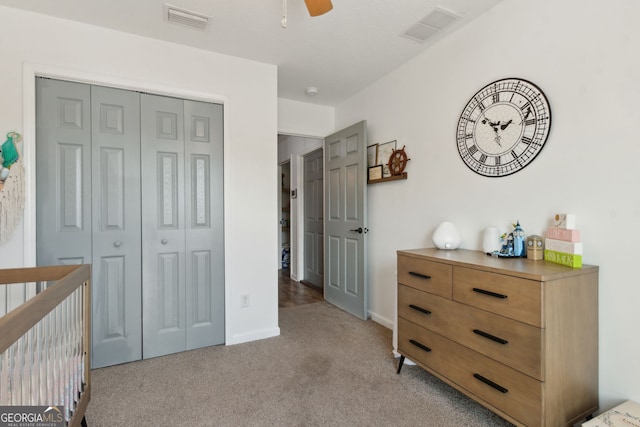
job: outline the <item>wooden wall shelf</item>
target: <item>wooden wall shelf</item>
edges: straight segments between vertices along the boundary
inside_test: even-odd
[[[384,182],[400,180],[407,179],[408,177],[407,173],[405,172],[400,175],[396,175],[388,177],[372,180],[368,180],[367,184],[372,184]]]

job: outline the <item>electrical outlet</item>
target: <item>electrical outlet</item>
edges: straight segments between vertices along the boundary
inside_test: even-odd
[[[249,294],[244,294],[242,295],[241,296],[240,306],[241,308],[245,308],[249,307],[250,303],[250,301]]]

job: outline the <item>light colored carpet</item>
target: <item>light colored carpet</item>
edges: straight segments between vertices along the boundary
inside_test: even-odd
[[[392,356],[391,331],[372,321],[364,322],[324,302],[279,309],[281,336],[240,345],[211,347],[92,371],[92,397],[86,416],[89,427],[138,426],[512,426],[504,420],[417,367],[405,365],[400,375],[396,374],[397,359]]]

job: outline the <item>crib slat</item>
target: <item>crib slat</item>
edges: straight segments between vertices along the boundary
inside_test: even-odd
[[[90,377],[90,315],[91,301],[89,281],[91,272],[89,265],[70,265],[68,266],[42,267],[27,269],[0,270],[0,291],[6,291],[6,284],[13,283],[24,288],[26,302],[7,313],[0,313],[0,405],[63,405],[66,424],[70,427],[80,426],[90,399],[91,390]]]
[[[75,265],[71,266],[41,267],[42,269],[57,268],[66,269],[58,271],[70,271],[70,273],[57,281],[55,285],[49,287],[9,313],[0,318],[0,329],[3,333],[0,336],[0,353],[3,352],[16,341],[59,304],[70,294],[77,288],[79,283],[83,283],[89,281],[90,277],[90,266],[86,265]],[[0,283],[2,283],[4,275],[0,269]],[[29,281],[40,281],[31,279],[23,279],[18,282]],[[16,270],[29,270],[27,269],[13,269]]]

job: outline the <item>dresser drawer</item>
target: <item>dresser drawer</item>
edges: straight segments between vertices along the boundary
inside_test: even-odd
[[[446,264],[434,262],[402,255],[398,255],[398,282],[402,284],[451,299],[452,266]]]
[[[456,306],[455,317],[450,319],[447,337],[454,341],[532,377],[544,382],[544,373],[542,359],[543,329],[478,309],[472,308],[455,302],[451,302]]]
[[[544,380],[541,359],[542,329],[474,308],[402,285],[398,285],[398,316],[450,339],[533,377],[539,380]]]
[[[542,282],[460,267],[455,267],[453,271],[453,299],[465,304],[538,327],[544,327],[542,319]]]
[[[534,426],[541,425],[542,383],[513,369],[408,321],[401,318],[398,321],[399,340],[398,351],[413,361],[433,370],[453,383],[524,424]]]
[[[450,323],[454,321],[458,316],[456,312],[456,303],[450,300],[403,285],[398,284],[398,316],[438,333],[442,335],[447,335],[450,330]]]

